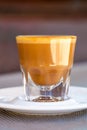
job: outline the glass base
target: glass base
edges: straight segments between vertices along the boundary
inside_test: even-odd
[[[68,99],[68,92],[70,84],[70,70],[69,73],[68,72],[67,76],[65,80],[62,76],[59,82],[58,80],[58,83],[53,85],[38,85],[34,83],[29,74],[30,73],[26,73],[22,71],[23,73],[23,79],[24,87],[25,99],[26,101],[41,102],[55,102],[62,101]]]
[[[69,85],[70,77],[67,77],[67,78],[66,82],[63,82],[63,80],[59,80],[61,81],[57,84],[50,86],[44,86],[36,85],[32,82],[26,83],[24,87],[25,91],[25,100],[29,101],[38,102],[54,102],[63,101],[68,99],[68,95],[67,97],[68,93]]]

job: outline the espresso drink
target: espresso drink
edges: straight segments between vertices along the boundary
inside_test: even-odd
[[[19,56],[21,67],[24,72],[26,75],[26,79],[30,76],[32,81],[37,85],[46,86],[52,85],[56,84],[61,81],[61,80],[66,81],[66,79],[70,72],[71,66],[72,68],[73,60],[75,45],[76,41],[75,36],[32,36],[34,37],[26,36],[22,38],[21,36],[17,38],[17,42],[19,54]]]

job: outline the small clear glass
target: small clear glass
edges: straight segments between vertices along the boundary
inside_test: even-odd
[[[18,35],[20,36],[16,36],[16,40],[18,49],[20,63],[20,67],[23,75],[23,81],[25,97],[25,100],[29,101],[40,102],[55,102],[64,100],[68,99],[68,92],[70,84],[70,75],[73,63],[75,47],[76,43],[77,36],[61,36],[43,35],[36,36],[38,35]]]

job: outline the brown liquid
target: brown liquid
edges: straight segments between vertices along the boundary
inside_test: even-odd
[[[20,63],[22,67],[25,72],[29,72],[30,75],[35,84],[42,85],[52,85],[58,83],[61,79],[62,77],[65,81],[68,74],[69,74],[69,70],[70,70],[73,63],[73,59],[75,46],[75,39],[72,38],[72,41],[71,38],[65,38],[62,40],[57,40],[57,36],[55,42],[55,38],[54,36],[52,40],[50,37],[48,37],[44,40],[43,38],[38,38],[38,41],[37,38],[28,38],[31,40],[29,41],[25,39],[29,39],[26,37],[27,38],[17,41],[18,49],[19,53]]]

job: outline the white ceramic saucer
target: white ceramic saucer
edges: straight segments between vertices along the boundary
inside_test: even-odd
[[[22,97],[21,99],[21,95],[23,95],[23,87],[19,87],[21,86],[17,87],[14,87],[10,88],[0,89],[0,108],[2,108],[6,110],[14,111],[15,112],[24,114],[29,115],[58,115],[67,114],[78,111],[82,110],[87,109],[87,88],[74,86],[71,86],[69,92],[69,96],[72,97],[68,100],[59,102],[52,102],[46,103],[48,102],[43,103],[39,102],[29,102],[25,101]]]

